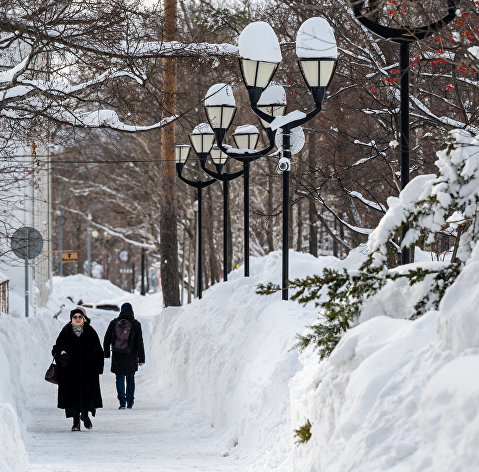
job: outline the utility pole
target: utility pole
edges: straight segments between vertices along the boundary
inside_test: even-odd
[[[177,213],[176,196],[175,135],[174,122],[161,128],[161,160],[162,158],[160,177],[161,181],[160,192],[161,209],[160,218],[160,265],[164,306],[180,306],[178,255],[178,238],[176,228]],[[176,59],[172,57],[161,59],[162,75],[162,88],[163,92],[162,103],[165,117],[174,115],[176,111],[177,69]],[[177,37],[177,0],[164,0],[163,42],[175,41]]]

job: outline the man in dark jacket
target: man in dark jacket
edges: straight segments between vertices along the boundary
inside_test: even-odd
[[[105,358],[110,358],[110,346],[112,351],[111,372],[116,373],[116,385],[118,397],[120,404],[119,409],[132,408],[134,403],[135,381],[135,373],[138,369],[138,366],[143,366],[145,362],[145,356],[141,325],[139,321],[134,318],[134,312],[130,303],[123,303],[119,316],[111,321],[104,337],[104,352]],[[125,390],[125,379],[126,381],[126,393]]]

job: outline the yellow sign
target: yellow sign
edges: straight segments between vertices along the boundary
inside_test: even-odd
[[[62,255],[62,261],[63,263],[74,262],[78,262],[78,253],[76,252],[63,252]]]

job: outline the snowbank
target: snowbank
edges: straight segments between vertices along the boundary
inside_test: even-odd
[[[479,383],[476,373],[479,362],[479,306],[478,277],[479,251],[476,250],[457,281],[447,291],[438,311],[432,311],[415,321],[378,316],[371,318],[371,306],[368,320],[347,332],[329,359],[319,363],[316,354],[308,350],[301,357],[303,368],[291,382],[292,423],[295,430],[305,424],[308,418],[311,424],[311,440],[295,448],[294,470],[305,472],[339,472],[403,471],[466,472],[479,470],[479,452],[476,446],[479,435],[477,416],[479,409]],[[409,304],[410,290],[394,292],[387,287],[375,298],[382,297],[383,306],[392,314],[394,303],[400,312]]]
[[[23,291],[13,290],[10,298],[14,301],[11,315],[0,315],[0,370],[1,374],[0,391],[0,472],[23,472],[27,466],[28,460],[24,442],[31,439],[27,429],[29,419],[28,414],[29,399],[34,395],[50,394],[53,400],[56,396],[56,387],[44,381],[43,376],[51,361],[50,350],[62,326],[67,322],[69,313],[76,304],[69,300],[66,296],[73,296],[75,301],[82,297],[84,301],[97,302],[107,299],[131,299],[132,295],[127,293],[105,280],[90,279],[82,274],[63,278],[55,277],[52,296],[46,308],[39,310],[36,316],[25,318],[23,314]],[[104,332],[106,321],[94,319],[99,310],[89,310],[96,328],[100,325]],[[64,304],[59,320],[52,318]],[[108,313],[108,317],[113,317],[115,313]]]
[[[290,417],[288,382],[301,367],[296,349],[291,350],[296,341],[296,334],[318,317],[314,307],[302,308],[295,302],[282,302],[280,293],[270,296],[259,296],[254,293],[254,288],[258,283],[272,281],[279,284],[281,273],[281,252],[275,252],[264,257],[251,259],[251,277],[245,278],[241,269],[232,273],[227,283],[219,283],[205,292],[203,299],[181,308],[165,310],[153,329],[152,340],[157,339],[157,349],[153,348],[153,370],[158,373],[159,391],[172,402],[195,398],[199,408],[210,416],[212,427],[224,430],[224,446],[226,451],[239,457],[250,456],[251,471],[274,470],[290,472],[292,468],[291,453],[293,438]],[[290,274],[291,278],[321,272],[323,267],[338,268],[348,265],[358,266],[364,257],[359,253],[353,253],[346,263],[333,257],[314,258],[310,255],[290,252]]]
[[[8,315],[0,315],[0,370],[1,374],[0,393],[0,472],[19,472],[25,470],[28,461],[22,437],[26,437],[27,412],[25,407],[32,395],[38,395],[55,387],[45,382],[39,373],[44,373],[51,361],[49,351],[61,325],[59,321],[52,320],[52,317],[46,318],[43,312],[43,316],[24,318]]]

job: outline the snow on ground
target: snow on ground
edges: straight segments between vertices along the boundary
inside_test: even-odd
[[[411,471],[458,472],[479,471],[478,439],[479,382],[476,374],[479,362],[479,247],[458,279],[448,290],[437,311],[431,311],[416,321],[380,316],[372,317],[370,305],[368,320],[347,332],[329,359],[319,363],[316,354],[309,349],[301,357],[303,368],[291,382],[291,391],[293,424],[297,427],[304,425],[308,419],[312,425],[310,441],[295,448],[295,470],[303,472],[407,472]],[[411,290],[393,290],[387,286],[375,299],[381,298],[390,315],[394,316],[394,305],[399,313],[410,302]],[[378,315],[384,314],[379,308]]]
[[[0,391],[0,430],[5,427],[12,432],[7,443],[0,443],[0,456],[6,458],[0,470],[23,471],[28,458],[28,471],[70,471],[83,470],[109,472],[124,470],[125,466],[132,470],[189,471],[290,471],[292,435],[289,422],[288,381],[300,367],[297,353],[289,350],[295,342],[295,335],[316,317],[314,310],[299,308],[295,302],[280,302],[279,296],[261,297],[253,293],[258,282],[279,281],[281,270],[281,252],[276,252],[265,258],[251,260],[251,278],[244,278],[242,268],[233,272],[229,283],[221,283],[204,292],[203,300],[181,308],[161,310],[161,294],[143,297],[122,291],[107,281],[88,278],[80,275],[54,279],[53,293],[47,308],[27,320],[19,313],[0,317],[0,368],[8,373]],[[138,372],[136,403],[133,411],[118,412],[113,377],[107,364],[101,381],[105,407],[97,412],[93,431],[84,431],[72,441],[70,422],[56,406],[56,387],[42,380],[51,359],[50,350],[60,329],[68,320],[68,314],[80,298],[86,303],[109,302],[119,304],[130,300],[143,327],[148,363]],[[342,267],[344,263],[333,257],[315,258],[309,255],[291,253],[291,273],[293,277],[321,271],[322,267]],[[102,337],[114,312],[87,309],[94,327]],[[364,256],[356,252],[348,261],[357,266]],[[63,303],[59,319],[52,319]]]
[[[291,350],[297,334],[317,318],[316,309],[280,300],[280,294],[260,296],[253,293],[258,282],[280,282],[281,252],[251,260],[251,277],[245,279],[241,268],[232,272],[227,283],[216,284],[190,305],[162,310],[161,294],[143,297],[126,293],[106,282],[79,276],[54,279],[53,295],[47,308],[28,320],[17,314],[0,316],[0,471],[115,472],[124,470],[206,472],[292,472],[401,472],[405,471],[466,472],[479,470],[477,414],[479,410],[479,383],[474,372],[479,364],[479,327],[478,318],[479,249],[455,284],[449,290],[437,312],[430,312],[416,321],[395,318],[395,305],[401,313],[422,290],[411,291],[401,285],[385,287],[366,311],[363,322],[348,332],[328,360],[319,362],[316,352]],[[56,406],[56,387],[42,380],[50,361],[50,348],[74,305],[67,296],[93,303],[131,301],[144,329],[148,363],[138,371],[135,409],[118,411],[113,377],[107,364],[101,381],[105,407],[97,412],[93,430],[70,433],[70,422]],[[319,273],[323,267],[357,268],[365,256],[355,250],[345,261],[290,252],[290,277]],[[113,312],[89,309],[93,326],[102,338]],[[293,433],[309,419],[313,436],[307,444],[295,445]],[[61,304],[65,304],[58,320],[53,319]]]

